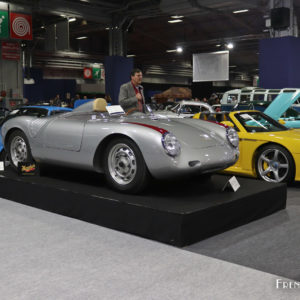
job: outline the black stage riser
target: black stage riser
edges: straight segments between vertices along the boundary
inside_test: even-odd
[[[157,196],[154,194],[139,196],[122,195],[112,191],[110,198],[109,189],[99,187],[99,192],[95,194],[95,186],[91,187],[91,193],[85,193],[75,188],[78,184],[69,186],[67,182],[52,184],[47,184],[47,178],[34,177],[30,178],[19,177],[10,174],[0,177],[0,197],[55,213],[126,232],[180,247],[191,244],[214,235],[263,217],[285,208],[286,204],[286,188],[284,184],[274,185],[243,178],[239,180],[243,188],[248,190],[235,193],[227,191],[223,192],[217,191],[213,192],[217,184],[210,190],[204,191],[202,196],[198,186],[195,194],[191,193],[184,198],[168,195],[166,201],[159,191]],[[221,182],[229,177],[216,176],[211,180]],[[258,192],[253,191],[256,185]]]

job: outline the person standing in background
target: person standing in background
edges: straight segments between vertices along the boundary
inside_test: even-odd
[[[119,98],[119,104],[121,105],[125,112],[137,111],[144,112],[145,112],[145,101],[144,97],[143,86],[141,85],[143,76],[141,70],[136,68],[131,71],[131,81],[128,82],[124,84],[120,87]]]
[[[57,94],[53,101],[53,106],[61,106],[61,103],[60,96],[61,95]]]

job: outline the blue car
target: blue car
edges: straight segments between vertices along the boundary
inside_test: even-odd
[[[8,120],[15,117],[20,116],[26,115],[27,116],[31,116],[44,117],[58,114],[72,111],[72,109],[71,108],[52,106],[24,106],[17,108],[12,111],[8,112],[4,112],[3,117],[0,121],[0,129],[1,131],[2,124]],[[0,134],[0,161],[4,161],[6,155],[4,149],[2,140],[2,136]]]

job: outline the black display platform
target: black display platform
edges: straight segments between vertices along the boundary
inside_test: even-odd
[[[110,189],[106,185],[103,175],[70,169],[69,168],[44,168],[40,176],[19,176],[9,168],[5,171],[0,173],[0,197],[81,220],[108,227],[177,246],[185,246],[268,215],[285,208],[286,204],[286,184],[272,184],[252,179],[238,178],[241,187],[237,192],[227,191],[220,191],[230,176],[213,175],[210,181],[204,183],[202,178],[185,179],[185,181],[163,182],[153,181],[148,189],[141,195],[133,195],[121,194]]]

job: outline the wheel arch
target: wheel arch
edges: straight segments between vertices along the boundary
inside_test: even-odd
[[[281,144],[273,142],[266,142],[258,147],[255,151],[252,160],[252,168],[255,175],[257,176],[256,171],[256,162],[259,151],[263,148],[267,146],[276,145],[274,146],[279,146],[285,149],[290,155],[292,159],[294,165],[294,169],[295,171],[293,175],[295,178],[296,170],[296,166],[294,158],[292,154],[289,149],[284,146]]]
[[[26,135],[24,131],[21,129],[17,127],[13,127],[15,128],[10,128],[6,134],[5,136],[5,140],[3,142],[4,148],[6,148],[7,144],[12,133],[16,131],[17,130],[21,131],[22,132]]]
[[[113,139],[120,138],[126,138],[133,142],[139,149],[141,148],[139,146],[130,136],[124,134],[118,133],[115,134],[111,134],[104,138],[99,144],[94,154],[93,163],[94,168],[99,171],[101,171],[103,170],[104,162],[104,155],[101,155],[101,153],[103,154],[107,146]],[[148,170],[149,172],[149,169],[144,158],[144,156],[143,158],[144,160]],[[142,156],[144,155],[140,149],[141,152]]]

